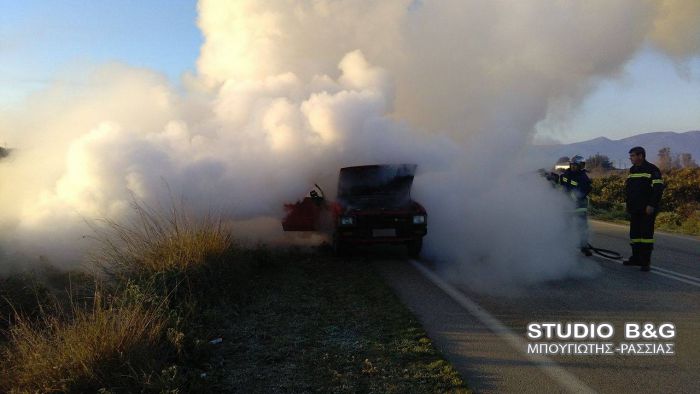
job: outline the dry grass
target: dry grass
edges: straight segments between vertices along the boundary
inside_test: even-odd
[[[14,319],[18,312],[28,318],[32,318],[37,317],[40,313],[41,306],[50,301],[50,294],[46,287],[39,283],[32,277],[24,272],[20,274],[15,274],[6,278],[0,277],[0,345],[5,339],[4,333]]]
[[[162,308],[156,307],[146,307],[136,304],[117,306],[113,303],[105,304],[97,292],[91,309],[73,308],[69,317],[57,312],[44,314],[38,323],[19,317],[9,332],[9,342],[2,354],[4,361],[0,365],[0,392],[73,392],[94,391],[101,388],[116,388],[141,387],[151,379],[151,371],[157,370],[159,361],[164,359],[166,323]]]
[[[120,274],[176,272],[184,272],[203,266],[208,259],[221,257],[232,248],[232,240],[230,232],[225,227],[220,218],[215,218],[209,215],[200,218],[190,214],[181,206],[174,205],[169,211],[156,210],[138,202],[133,202],[132,206],[136,214],[136,219],[125,224],[110,220],[105,220],[107,230],[98,232],[98,240],[103,246],[98,254],[93,257],[96,264],[112,274]]]
[[[232,238],[220,220],[208,216],[203,218],[190,215],[182,207],[175,207],[165,212],[155,210],[134,201],[135,219],[125,222],[106,220],[96,236],[102,247],[92,258],[109,276],[101,291],[96,291],[91,304],[61,308],[58,301],[55,308],[44,307],[39,316],[16,313],[6,334],[7,344],[0,351],[0,392],[93,392],[102,388],[115,392],[156,391],[181,383],[167,373],[177,367],[173,364],[182,356],[185,334],[179,331],[181,322],[191,316],[196,304],[191,295],[211,274],[213,264],[221,264],[232,248]]]

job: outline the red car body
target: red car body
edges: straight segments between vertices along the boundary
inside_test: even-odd
[[[386,243],[407,245],[410,255],[418,255],[422,247],[422,239],[427,233],[427,213],[423,206],[411,198],[410,192],[416,168],[415,164],[401,164],[397,165],[373,165],[342,168],[339,173],[338,190],[336,201],[330,202],[313,190],[309,196],[294,204],[285,204],[287,213],[282,222],[284,231],[319,231],[332,233],[334,249],[338,252],[343,252],[353,245]]]

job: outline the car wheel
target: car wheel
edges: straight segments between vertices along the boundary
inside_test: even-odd
[[[420,238],[420,239],[412,241],[407,244],[407,250],[410,257],[419,257],[420,254],[422,249],[422,238]]]

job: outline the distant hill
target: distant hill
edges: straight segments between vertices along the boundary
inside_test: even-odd
[[[604,137],[599,137],[591,140],[568,144],[544,145],[535,145],[531,147],[532,151],[538,162],[553,164],[559,157],[579,154],[585,158],[598,153],[608,156],[616,167],[625,168],[629,166],[628,153],[629,149],[635,146],[641,146],[646,149],[648,159],[652,162],[656,161],[658,151],[664,147],[670,147],[672,155],[683,153],[690,153],[700,163],[700,130],[679,133],[673,132],[655,132],[640,134],[615,141]]]
[[[0,159],[1,159],[9,155],[10,150],[2,147],[0,147]]]

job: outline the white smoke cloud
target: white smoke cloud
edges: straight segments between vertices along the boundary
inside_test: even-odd
[[[698,23],[700,12],[700,2],[692,0],[661,0],[657,2],[657,12],[650,35],[652,41],[659,49],[676,58],[685,59],[695,56],[700,52],[700,23]]]
[[[82,87],[60,83],[28,101],[22,110],[0,116],[0,132],[16,150],[11,160],[0,163],[0,224],[6,249],[76,258],[83,247],[84,219],[125,216],[132,195],[147,202],[168,204],[165,185],[199,211],[218,210],[237,220],[265,227],[278,223],[284,202],[295,201],[316,181],[332,192],[338,167],[380,162],[415,162],[420,166],[414,193],[430,212],[427,254],[459,278],[487,283],[526,283],[570,274],[578,265],[565,214],[568,202],[521,166],[523,150],[535,127],[561,99],[577,104],[598,79],[615,77],[637,50],[650,41],[662,51],[682,59],[697,53],[697,28],[686,14],[700,15],[692,0],[563,2],[555,1],[490,2],[453,0],[431,1],[235,1],[201,0],[198,23],[205,38],[197,64],[198,74],[186,76],[182,93],[155,72],[121,65],[105,65],[86,78]]]

